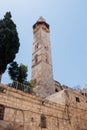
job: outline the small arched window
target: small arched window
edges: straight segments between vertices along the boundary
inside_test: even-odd
[[[35,63],[39,62],[38,61],[38,55],[36,53],[35,58]]]
[[[47,47],[46,43],[44,47],[47,52],[48,49],[48,45]]]
[[[76,97],[76,102],[80,102],[80,101],[79,97]]]
[[[37,50],[39,48],[39,44],[38,42],[35,46],[35,50]]]
[[[48,56],[46,53],[45,58],[46,63],[49,63]]]
[[[46,118],[44,114],[41,114],[41,123],[40,124],[41,128],[46,128],[47,127],[46,122]]]
[[[55,88],[55,92],[58,92],[58,90],[59,89]]]

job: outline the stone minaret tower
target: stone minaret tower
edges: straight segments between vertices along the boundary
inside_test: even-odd
[[[43,97],[43,98],[48,96],[55,92],[53,77],[52,66],[51,56],[50,43],[50,35],[49,24],[47,23],[46,22],[42,17],[40,17],[37,22],[33,25],[33,36],[34,36],[33,40],[33,44],[32,61],[32,77],[31,79],[36,81],[35,88],[33,89],[37,96]]]

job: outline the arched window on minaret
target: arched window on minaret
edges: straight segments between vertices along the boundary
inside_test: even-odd
[[[45,58],[46,63],[49,63],[48,56],[46,53]]]
[[[35,50],[37,50],[39,48],[39,44],[38,42],[35,46]]]
[[[48,50],[48,46],[45,45],[44,47],[46,51]]]
[[[36,53],[35,58],[35,63],[39,62],[38,61],[38,55]]]

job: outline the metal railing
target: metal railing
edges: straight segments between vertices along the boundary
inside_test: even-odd
[[[12,83],[6,84],[10,87],[15,88],[15,89],[20,90],[26,93],[30,93],[31,95],[32,91],[32,90],[30,86],[20,83],[16,81],[15,81]]]

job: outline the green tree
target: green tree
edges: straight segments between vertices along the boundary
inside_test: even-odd
[[[8,73],[10,77],[13,81],[17,81],[18,79],[19,73],[19,69],[18,65],[16,61],[15,61],[11,63],[8,69]]]
[[[19,67],[16,61],[15,61],[13,62],[12,62],[8,68],[8,73],[11,79],[13,80],[13,82],[12,84],[9,84],[10,86],[15,87],[18,89],[22,90],[26,92],[31,93],[33,92],[33,89],[36,83],[36,80],[31,80],[29,81],[31,82],[27,81],[27,73],[28,71],[27,66],[26,66],[22,64],[19,65]],[[18,81],[16,82],[14,82],[14,81]]]
[[[8,68],[8,73],[11,79],[14,81],[14,80],[19,82],[22,83],[26,82],[27,78],[27,73],[28,71],[27,66],[26,66],[22,64],[19,66],[18,66],[17,62],[13,61],[15,62],[12,62]]]
[[[36,81],[37,80],[30,80],[29,85],[32,90],[35,86],[36,82]]]
[[[34,86],[35,88],[36,80],[32,80],[24,82],[25,86],[26,84],[27,86],[28,87],[30,92],[34,92],[33,91]]]
[[[7,12],[4,17],[4,18],[0,20],[0,78],[5,71],[7,67],[7,65],[13,61],[16,55],[17,52],[18,54],[19,47],[20,45],[18,35],[16,28],[16,26],[14,22],[12,21],[11,17],[11,13],[9,12]],[[1,82],[1,77],[0,80]]]
[[[27,66],[26,66],[22,64],[19,66],[19,71],[18,80],[20,83],[24,83],[27,79],[27,73],[28,71]]]

